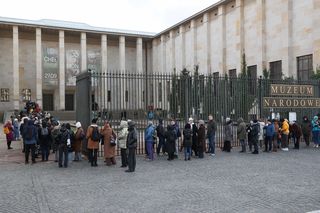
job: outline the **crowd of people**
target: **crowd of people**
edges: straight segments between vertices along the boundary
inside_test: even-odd
[[[107,120],[101,128],[97,124],[97,119],[93,119],[91,124],[85,132],[79,121],[75,125],[75,130],[73,131],[69,123],[65,123],[61,124],[51,116],[41,116],[33,114],[26,115],[22,114],[20,124],[17,118],[13,118],[5,123],[3,131],[6,136],[8,149],[12,149],[11,144],[12,140],[23,140],[23,151],[25,154],[25,164],[29,163],[30,152],[32,164],[36,163],[37,153],[41,153],[41,161],[48,161],[50,153],[54,154],[54,159],[60,168],[68,167],[68,163],[73,155],[73,162],[82,161],[83,143],[86,139],[88,160],[92,167],[98,167],[97,161],[99,144],[103,145],[104,153],[104,161],[107,166],[116,165],[116,147],[120,148],[121,160],[121,167],[128,168],[125,172],[134,172],[136,165],[136,151],[139,138],[137,130],[135,126],[135,122],[131,120],[122,120],[119,127],[120,129],[116,132]],[[223,136],[224,144],[221,151],[231,152],[234,138],[240,141],[241,149],[240,153],[247,153],[247,148],[253,154],[257,154],[264,148],[264,152],[276,152],[281,148],[282,151],[289,151],[289,141],[292,140],[294,145],[294,149],[300,149],[300,141],[303,137],[307,147],[310,145],[311,137],[315,147],[319,147],[320,143],[320,125],[319,116],[315,116],[311,121],[305,116],[301,124],[295,121],[290,122],[286,119],[261,120],[254,119],[247,125],[242,118],[237,119],[236,131],[234,131],[234,123],[230,118],[226,118],[223,125]],[[146,159],[152,162],[155,158],[154,154],[160,155],[160,153],[168,156],[167,160],[171,161],[178,157],[178,153],[184,151],[184,161],[190,161],[192,156],[199,158],[204,158],[204,153],[208,153],[213,157],[215,156],[217,124],[212,115],[209,115],[207,125],[204,120],[200,120],[196,123],[193,118],[190,118],[182,130],[174,119],[170,120],[165,129],[163,120],[160,119],[156,126],[150,119],[144,133],[144,140]],[[182,141],[180,148],[178,141]],[[236,137],[232,134],[236,132]]]

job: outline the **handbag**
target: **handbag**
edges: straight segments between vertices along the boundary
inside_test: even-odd
[[[110,142],[111,146],[115,146],[117,143],[117,138],[115,133],[113,131],[111,137]]]

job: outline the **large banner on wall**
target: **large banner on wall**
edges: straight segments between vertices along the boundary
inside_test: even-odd
[[[93,72],[101,72],[101,55],[100,50],[88,50],[87,53],[87,65],[88,69],[89,69]]]
[[[54,85],[54,86],[58,85],[58,72],[59,68],[58,57],[59,57],[58,50],[57,48],[56,48],[47,47],[43,48],[43,72],[43,83],[46,85]]]
[[[79,73],[80,75],[80,51],[78,50],[67,50],[66,53],[66,85],[69,86],[75,86],[76,84],[76,77]]]

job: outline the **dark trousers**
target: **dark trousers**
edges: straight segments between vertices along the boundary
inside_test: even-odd
[[[231,150],[231,142],[229,141],[224,141],[223,151],[230,152]]]
[[[254,148],[254,152],[259,152],[258,141],[258,140],[253,139],[252,142],[252,144]]]
[[[267,152],[268,151],[272,151],[272,149],[273,137],[271,136],[266,136],[265,143],[265,151]]]
[[[253,142],[251,138],[248,138],[248,144],[250,153],[252,150]]]
[[[25,144],[25,162],[29,162],[29,155],[31,149],[31,151],[32,162],[35,162],[35,144]]]
[[[41,145],[42,162],[43,161],[45,160],[46,162],[48,160],[49,152],[49,146],[45,145]]]
[[[7,140],[7,148],[10,149],[11,147],[11,140]]]
[[[159,137],[159,143],[157,149],[157,154],[159,155],[161,149],[162,147],[162,153],[165,153],[164,146],[165,148],[165,138],[163,137]]]
[[[281,137],[281,147],[284,148],[288,148],[288,135],[284,134],[282,134]]]
[[[63,144],[60,144],[59,147],[59,167],[62,167],[62,161],[64,160],[64,164],[63,166],[66,167],[68,166],[68,152],[67,145]]]
[[[128,165],[129,171],[133,172],[135,171],[136,163],[136,148],[129,148],[128,161]]]
[[[300,143],[300,137],[296,137],[294,141],[294,149],[299,149]]]
[[[91,166],[97,165],[97,153],[98,149],[88,149],[89,155],[89,160],[91,164]]]
[[[128,163],[126,151],[128,149],[124,149],[122,147],[120,151],[121,153],[121,158],[122,166],[125,167],[129,164]]]
[[[198,156],[198,148],[197,139],[196,138],[192,140],[192,151],[194,152],[195,156]],[[192,157],[192,153],[191,151],[191,155]]]
[[[303,134],[304,139],[307,147],[308,145],[309,147],[310,141],[310,135],[308,134]]]
[[[200,146],[198,146],[198,157],[200,158],[204,158],[204,147]]]

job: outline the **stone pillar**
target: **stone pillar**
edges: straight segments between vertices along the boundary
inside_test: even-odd
[[[211,30],[209,22],[210,22],[210,15],[209,13],[205,13],[203,16],[204,33],[205,33],[204,47],[205,55],[204,54],[205,60],[203,60],[207,63],[200,65],[200,69],[204,71],[202,72],[207,74],[210,73],[211,67],[211,53],[210,49],[211,45]]]
[[[143,74],[143,49],[142,38],[137,38],[136,45],[136,72],[141,74],[142,72]]]
[[[313,14],[313,52],[313,62],[314,70],[318,69],[316,68],[320,69],[320,27],[319,29],[320,18],[319,13],[320,15],[320,1],[318,0],[313,0],[313,5],[314,9]]]
[[[283,74],[287,77],[292,77],[297,78],[297,72],[293,72],[293,67],[294,59],[293,55],[292,38],[292,0],[286,0],[288,1],[283,1],[283,5],[278,9],[281,10],[282,8],[282,38],[283,50],[282,55],[283,59],[282,68]]]
[[[175,50],[175,34],[173,30],[171,30],[169,34],[170,38],[170,54],[171,64],[170,62],[171,66],[169,72],[170,73],[172,73],[176,67],[176,63]]]
[[[266,15],[265,0],[256,0],[257,10],[256,8],[257,15],[256,13],[257,27],[257,49],[258,51],[256,57],[257,55],[257,74],[258,76],[263,75],[263,70],[266,69],[267,65],[266,52]]]
[[[160,65],[160,69],[161,73],[165,73],[166,71],[166,40],[165,35],[161,35],[160,54],[161,54],[160,56],[161,60]]]
[[[81,44],[81,70],[82,72],[86,72],[87,70],[87,46],[86,37],[86,33],[82,32],[81,35],[81,42],[80,40]]]
[[[220,5],[218,9],[219,21],[219,22],[221,29],[221,49],[219,67],[219,73],[224,75],[226,72],[226,24],[225,5]]]
[[[237,67],[236,67],[238,75],[242,70],[242,57],[244,53],[244,3],[243,1],[245,0],[236,0],[237,19],[236,26],[237,26],[236,35],[236,41],[237,59]]]
[[[196,51],[197,47],[196,32],[196,21],[193,19],[192,18],[190,25],[191,41],[190,39],[191,53],[190,51],[191,57],[190,56],[191,60],[190,63],[191,67],[191,70],[193,70],[194,66],[197,65],[197,55]]]
[[[185,67],[186,69],[186,57],[185,48],[186,50],[185,45],[185,27],[181,25],[179,28],[180,35],[181,45],[181,62],[182,66],[181,69],[182,71]]]
[[[13,109],[15,110],[19,110],[20,108],[19,104],[20,102],[20,95],[19,90],[20,92],[19,83],[19,39],[18,26],[13,26],[13,83],[12,81],[13,89]]]
[[[125,56],[126,58],[125,51],[125,38],[124,36],[120,36],[119,39],[119,68],[121,72],[125,72],[126,70],[126,60]]]
[[[154,40],[153,38],[152,45],[152,73],[159,72],[159,51],[157,51],[158,47],[157,42],[157,38],[155,38]]]
[[[101,57],[102,73],[106,73],[107,71],[107,61],[108,63],[107,54],[107,35],[101,35]]]
[[[65,31],[61,30],[59,32],[59,106],[58,110],[65,110],[65,45],[64,32]]]
[[[42,109],[43,104],[42,103],[42,64],[42,41],[41,32],[41,28],[36,28],[36,101]]]

